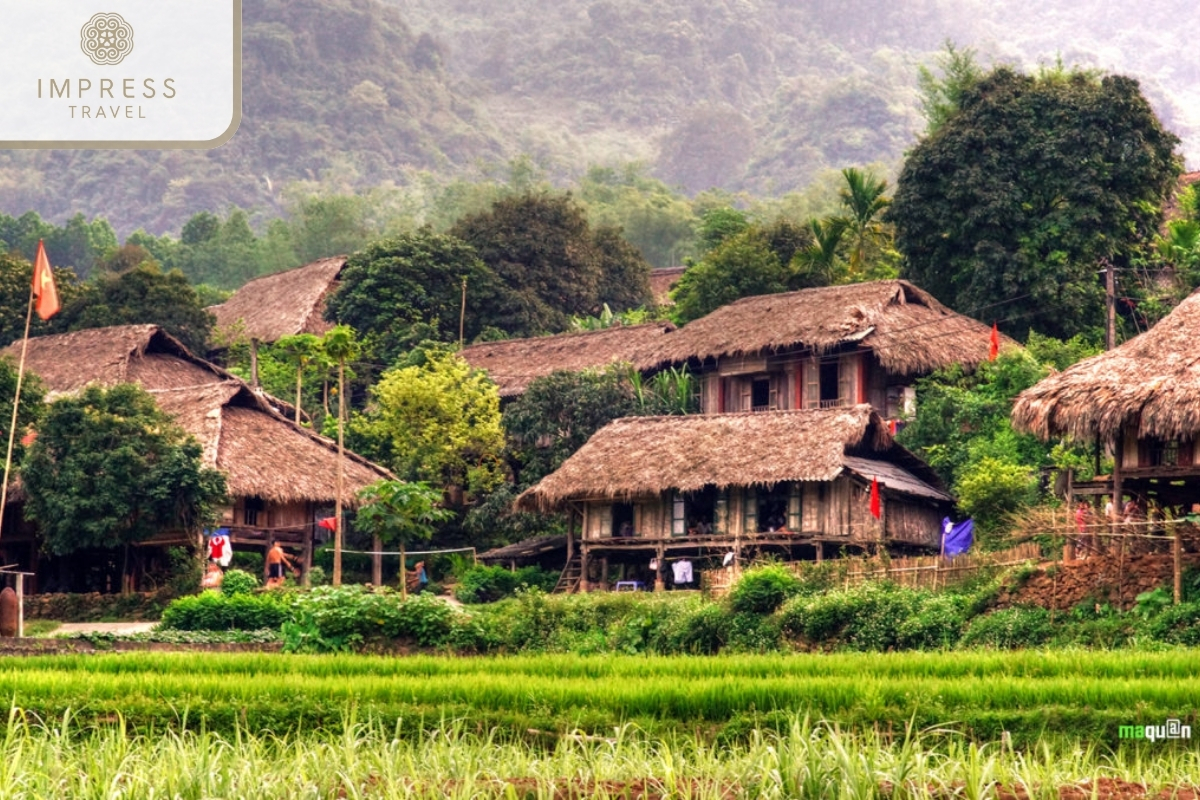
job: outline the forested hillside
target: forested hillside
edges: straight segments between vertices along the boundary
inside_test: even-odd
[[[923,127],[916,75],[947,39],[978,51],[981,63],[1009,62],[1024,68],[1055,59],[1135,76],[1167,126],[1180,136],[1192,167],[1200,163],[1200,54],[1186,36],[1194,10],[1181,0],[1139,6],[1110,0],[1036,4],[1011,0],[810,0],[568,0],[495,3],[471,0],[247,0],[244,6],[244,114],[241,129],[229,145],[209,152],[11,151],[0,153],[0,211],[17,215],[31,208],[57,222],[77,213],[106,216],[122,236],[139,226],[153,233],[174,232],[197,210],[223,212],[232,204],[274,216],[284,209],[289,184],[317,180],[342,192],[392,182],[402,186],[477,177],[493,165],[527,153],[552,181],[567,185],[595,164],[645,163],[648,173],[691,192],[717,187],[771,196],[802,188],[830,169],[878,162],[892,169]]]

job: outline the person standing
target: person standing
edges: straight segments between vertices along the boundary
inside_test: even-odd
[[[285,568],[290,569],[294,576],[298,576],[298,571],[291,559],[284,551],[277,541],[273,541],[271,546],[266,555],[265,561],[266,579],[266,588],[270,589],[279,587],[283,585]]]

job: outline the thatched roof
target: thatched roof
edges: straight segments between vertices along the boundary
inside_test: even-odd
[[[1192,294],[1151,329],[1110,351],[1084,360],[1059,373],[1053,374],[1019,395],[1012,411],[1013,426],[1046,439],[1064,435],[1085,443],[1098,436],[1111,441],[1124,426],[1134,426],[1140,437],[1193,438],[1200,435],[1200,352],[1196,344],[1200,337],[1200,292]]]
[[[480,553],[477,557],[479,561],[492,562],[533,559],[549,553],[553,553],[567,548],[567,537],[563,535],[547,535],[527,539]]]
[[[650,283],[651,293],[656,305],[661,306],[673,305],[674,301],[670,298],[669,293],[679,281],[686,269],[683,265],[678,267],[654,268],[650,274]]]
[[[873,350],[885,369],[901,375],[919,375],[957,362],[971,368],[989,357],[991,327],[949,310],[925,291],[904,280],[891,280],[819,288],[744,298],[697,319],[660,342],[661,363],[675,363],[698,359],[788,351],[826,352],[847,344],[858,343]],[[1013,341],[1003,337],[1002,344]]]
[[[522,508],[555,508],[568,499],[597,498],[616,499],[655,494],[671,490],[694,491],[709,486],[724,487],[774,484],[795,481],[829,482],[848,471],[859,473],[870,469],[870,462],[887,463],[887,475],[878,469],[880,484],[896,492],[950,501],[930,469],[893,441],[884,423],[868,405],[827,409],[729,414],[621,418],[602,428],[556,471],[519,496],[517,503]]]
[[[108,386],[120,383],[138,383],[147,390],[176,388],[234,379],[230,373],[190,353],[184,345],[157,326],[145,324],[106,327],[63,334],[31,338],[28,343],[26,369],[40,377],[51,395],[74,392],[91,383]],[[10,358],[15,365],[20,357],[22,342],[18,341],[0,350],[0,357]]]
[[[304,266],[254,279],[240,288],[226,302],[207,309],[216,317],[215,331],[226,336],[236,333],[263,342],[273,342],[285,336],[303,333],[323,334],[332,326],[323,319],[326,297],[335,287],[347,259],[344,255],[319,260]]]
[[[617,326],[601,330],[476,344],[463,349],[460,354],[471,366],[486,370],[493,381],[498,385],[501,397],[518,397],[534,379],[546,376],[557,370],[580,371],[619,362],[629,362],[641,370],[657,363],[657,345],[664,334],[675,329],[670,323],[657,322],[632,326]]]
[[[299,426],[273,411],[266,400],[240,382],[232,381],[226,383],[152,391],[158,405],[201,443],[205,465],[221,470],[226,475],[231,496],[255,496],[277,503],[301,502],[334,503],[336,498],[337,443]],[[388,471],[353,453],[345,452],[343,502],[354,505],[356,491],[381,479],[395,479]]]

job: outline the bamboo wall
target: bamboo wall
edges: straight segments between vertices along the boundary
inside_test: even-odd
[[[802,484],[801,531],[795,531],[797,538],[813,537],[857,543],[880,541],[882,524],[870,514],[869,490],[844,475],[831,482],[813,482]],[[941,512],[918,501],[908,502],[889,497],[885,502],[884,520],[889,537],[902,542],[936,547],[940,540]],[[635,497],[631,502],[634,507],[634,532],[638,538],[671,538],[672,494]],[[585,504],[582,532],[584,540],[606,539],[613,536],[613,504],[605,501],[592,501]],[[757,530],[747,530],[745,523],[745,490],[738,486],[727,490],[726,505],[728,517],[722,531],[727,536],[753,535]]]

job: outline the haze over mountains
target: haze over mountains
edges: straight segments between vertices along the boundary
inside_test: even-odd
[[[244,113],[241,129],[229,144],[215,151],[0,151],[0,211],[16,214],[33,208],[56,222],[76,212],[107,216],[122,234],[142,226],[154,233],[173,232],[196,210],[224,211],[231,203],[277,215],[288,182],[325,178],[325,184],[347,188],[477,175],[484,166],[529,153],[555,182],[568,183],[592,164],[646,163],[653,174],[692,192],[714,187],[774,195],[801,188],[826,169],[875,162],[894,169],[923,126],[917,95],[917,66],[930,63],[944,40],[975,48],[984,64],[1002,61],[1026,68],[1055,60],[1136,76],[1165,124],[1180,136],[1191,167],[1200,166],[1200,52],[1187,35],[1197,16],[1193,5],[1179,0],[1142,4],[1097,0],[1069,3],[1019,0],[665,0],[390,0],[247,0],[244,6]]]

